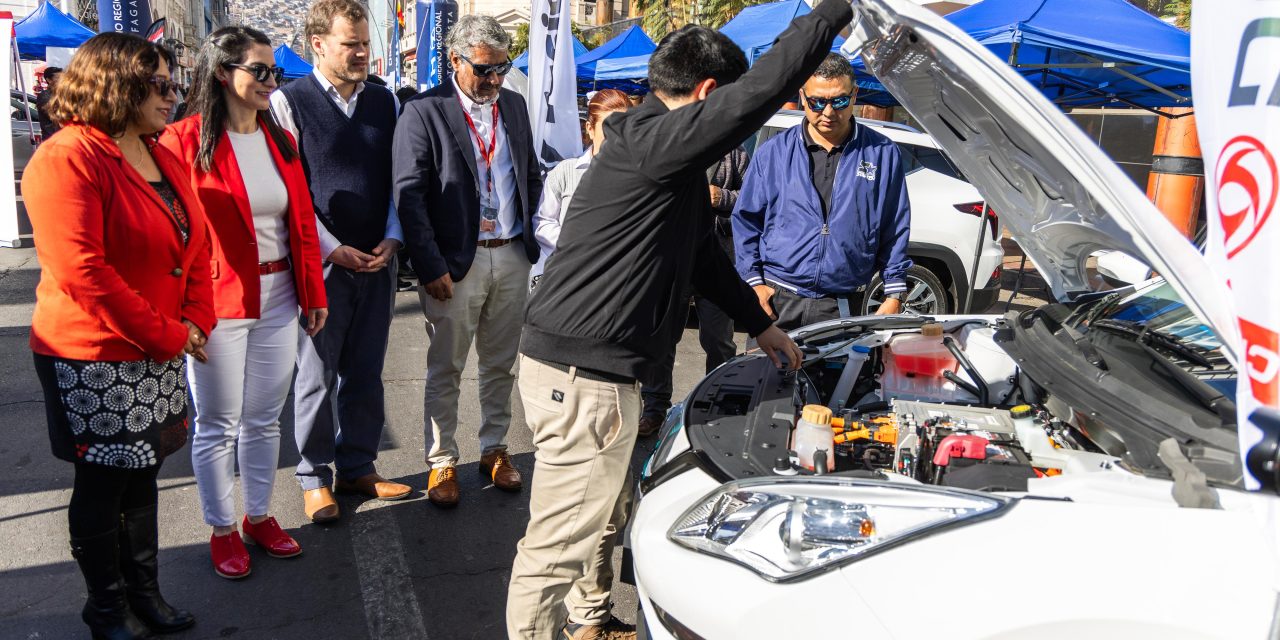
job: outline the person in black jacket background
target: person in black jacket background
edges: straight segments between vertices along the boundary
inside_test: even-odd
[[[706,169],[758,129],[796,91],[829,51],[834,37],[852,18],[847,0],[828,0],[795,21],[749,72],[743,52],[721,32],[689,25],[665,37],[649,61],[651,100],[604,123],[609,141],[583,177],[566,217],[558,245],[528,306],[522,338],[519,389],[537,452],[529,524],[517,550],[508,592],[507,623],[509,638],[547,640],[562,629],[564,638],[635,637],[608,612],[612,552],[629,510],[628,468],[640,411],[639,380],[649,380],[674,339],[671,325],[686,318],[688,284],[744,325],[775,365],[797,367],[802,356],[794,343],[765,316],[750,288],[738,278],[714,234]]]

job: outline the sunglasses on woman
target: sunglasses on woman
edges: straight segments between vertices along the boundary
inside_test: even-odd
[[[264,83],[270,78],[274,78],[278,85],[283,79],[284,75],[284,69],[279,66],[270,66],[259,63],[250,65],[230,63],[226,63],[223,67],[238,69],[248,72],[253,76],[254,80],[260,83]]]
[[[458,54],[461,59],[470,65],[476,75],[483,78],[491,73],[493,73],[499,76],[504,76],[508,74],[512,68],[513,64],[510,60],[501,63],[493,64],[477,64],[473,62],[464,55]]]
[[[178,84],[169,78],[161,76],[153,76],[147,79],[147,82],[154,87],[160,96],[167,96],[171,91],[176,90]]]
[[[847,108],[851,105],[853,99],[852,95],[844,95],[827,98],[810,97],[801,93],[809,109],[816,113],[822,113],[829,104],[836,111],[841,111]]]

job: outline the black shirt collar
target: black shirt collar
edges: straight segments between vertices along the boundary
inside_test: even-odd
[[[809,124],[807,120],[801,124],[803,142],[807,150],[811,151],[815,151],[820,149],[825,151],[825,148],[819,143],[815,141],[809,131]],[[856,137],[858,130],[858,123],[854,121],[848,136],[840,143],[833,146],[831,152],[842,150],[851,141]]]

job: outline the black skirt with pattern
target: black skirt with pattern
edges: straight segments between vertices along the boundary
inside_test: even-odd
[[[43,388],[52,451],[55,456],[67,461],[133,469],[155,466],[185,444],[187,432],[187,394],[186,359],[180,356],[164,363],[147,360],[115,362],[74,360],[34,353],[35,367]]]

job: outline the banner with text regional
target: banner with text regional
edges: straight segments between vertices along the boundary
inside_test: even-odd
[[[444,44],[446,35],[457,20],[459,13],[457,3],[447,0],[428,2],[417,2],[416,7],[417,26],[415,51],[418,91],[425,91],[446,81],[449,76],[448,53]]]
[[[98,0],[97,4],[99,17],[99,32],[133,33],[141,36],[145,34],[152,22],[152,15],[149,5],[149,0]]]
[[[1280,275],[1280,225],[1277,198],[1280,190],[1276,163],[1280,154],[1280,79],[1276,62],[1280,57],[1280,0],[1220,0],[1210,3],[1201,1],[1194,3],[1192,33],[1192,77],[1197,123],[1205,166],[1208,239],[1205,254],[1229,291],[1238,323],[1239,378],[1237,396],[1240,448],[1242,457],[1263,438],[1261,430],[1248,418],[1259,407],[1280,407],[1280,296],[1276,288]],[[1252,490],[1261,485],[1248,471],[1245,484]]]

